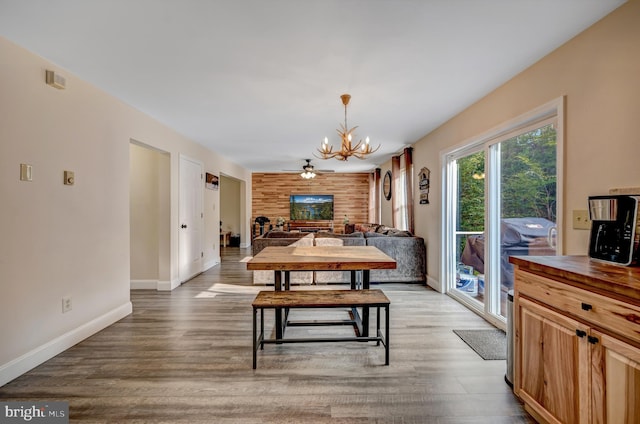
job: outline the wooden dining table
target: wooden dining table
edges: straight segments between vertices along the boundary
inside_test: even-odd
[[[268,246],[247,262],[247,270],[273,270],[275,274],[274,290],[278,291],[290,289],[290,271],[351,271],[351,289],[359,289],[356,278],[358,270],[362,272],[362,289],[370,289],[370,269],[396,269],[396,261],[374,246]],[[369,309],[363,306],[361,318],[354,307],[353,314],[359,331],[362,336],[368,336],[369,326]],[[283,321],[282,310],[276,310],[275,320],[276,332],[276,339],[282,338],[287,324],[286,317]]]

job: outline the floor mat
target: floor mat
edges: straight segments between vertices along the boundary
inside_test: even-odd
[[[460,338],[485,360],[502,360],[506,359],[506,346],[507,344],[505,332],[499,329],[483,329],[479,330],[453,330]]]

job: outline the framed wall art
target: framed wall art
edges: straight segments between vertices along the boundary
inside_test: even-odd
[[[430,170],[424,166],[420,171],[418,175],[419,179],[420,204],[429,204],[429,200],[428,195],[429,195],[430,179]]]
[[[218,190],[219,188],[219,177],[213,174],[207,173],[205,175],[206,179],[205,180],[205,186],[207,189],[214,190]]]

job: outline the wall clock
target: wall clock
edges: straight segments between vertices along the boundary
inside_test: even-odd
[[[391,180],[392,174],[390,170],[388,170],[385,175],[383,181],[383,194],[386,200],[390,200],[391,198],[392,193],[391,186]]]

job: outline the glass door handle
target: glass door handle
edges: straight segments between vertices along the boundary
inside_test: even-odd
[[[557,227],[553,226],[555,227],[550,227],[548,231],[547,239],[549,246],[555,250],[556,248],[557,231]]]

